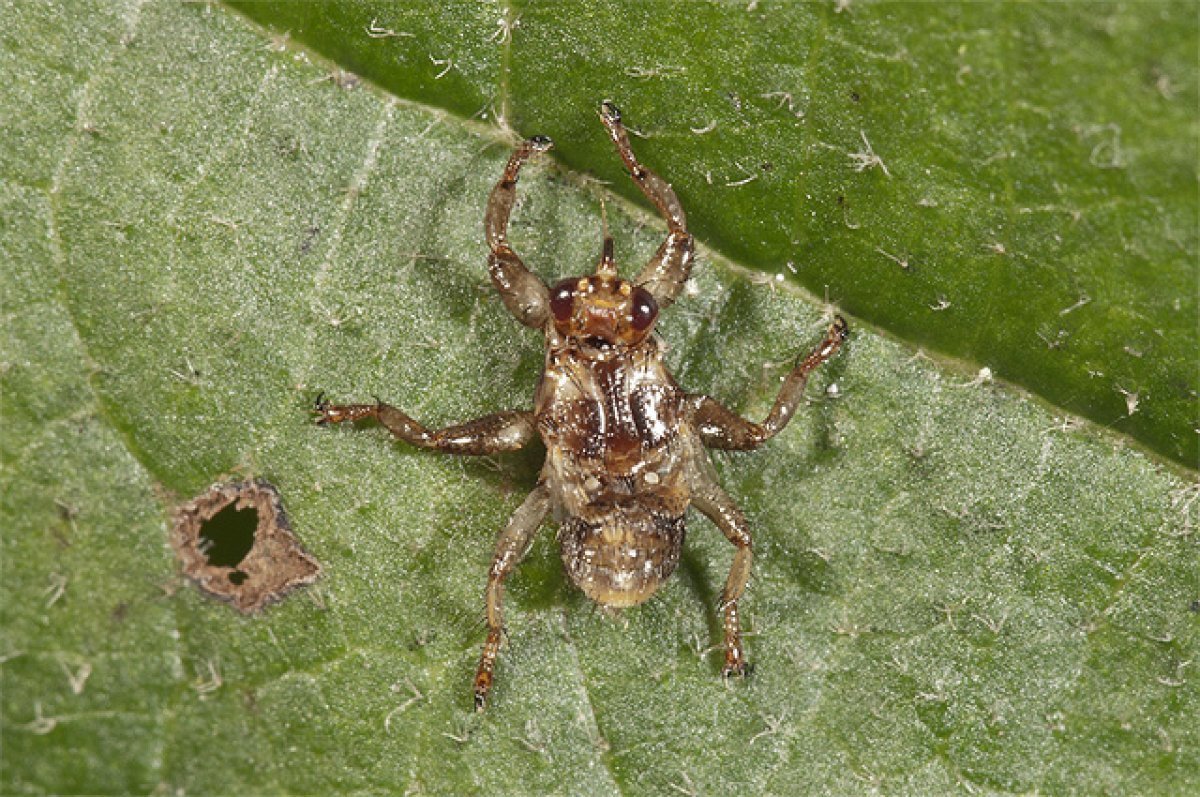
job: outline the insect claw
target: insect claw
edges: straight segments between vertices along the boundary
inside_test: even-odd
[[[723,667],[721,675],[726,680],[737,677],[740,678],[748,678],[752,675],[754,668],[753,664],[748,662],[743,662],[736,665],[727,665]]]
[[[610,100],[607,99],[601,102],[600,115],[602,120],[609,125],[621,124],[621,113],[619,108]]]
[[[479,671],[476,676],[474,690],[474,705],[477,712],[483,711],[486,707],[488,693],[491,687],[493,681],[493,677],[490,671]]]
[[[319,416],[314,422],[319,425],[325,425],[329,423],[328,409],[330,405],[328,401],[325,397],[325,393],[321,390],[316,397],[312,411]]]

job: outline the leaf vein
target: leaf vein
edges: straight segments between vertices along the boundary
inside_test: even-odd
[[[569,630],[566,619],[566,608],[558,612],[561,631],[572,666],[577,676],[578,689],[582,702],[582,717],[588,724],[588,729],[599,761],[610,780],[616,794],[623,795],[623,790],[612,766],[611,755],[611,746],[600,727],[594,704],[587,686],[587,679],[578,654],[577,646]]]

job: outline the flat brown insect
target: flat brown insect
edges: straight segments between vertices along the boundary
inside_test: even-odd
[[[601,257],[593,275],[568,278],[549,288],[525,267],[507,241],[507,229],[522,163],[553,146],[547,137],[532,137],[517,148],[492,192],[485,215],[490,277],[507,308],[523,324],[544,331],[546,361],[531,410],[509,410],[431,432],[400,410],[385,403],[336,405],[317,397],[319,425],[375,418],[397,437],[418,447],[469,456],[517,450],[539,433],[548,454],[537,483],[499,536],[486,587],[487,636],[474,682],[474,703],[481,709],[486,703],[503,634],[503,586],[549,511],[560,525],[558,539],[564,566],[573,583],[602,606],[625,607],[645,602],[676,567],[685,537],[685,511],[690,503],[710,518],[737,549],[718,607],[724,618],[724,676],[745,675],[747,666],[740,633],[739,604],[751,571],[752,539],[742,512],[719,485],[705,448],[745,450],[758,447],[786,427],[799,403],[809,373],[839,350],[849,328],[838,315],[822,341],[790,371],[767,418],[759,424],[742,418],[711,398],[682,391],[662,362],[663,347],[652,333],[659,312],[674,302],[690,274],[694,248],[683,210],[671,186],[636,160],[616,106],[605,101],[599,115],[633,180],[666,220],[669,236],[631,283],[619,277],[613,258],[613,241],[606,233]]]

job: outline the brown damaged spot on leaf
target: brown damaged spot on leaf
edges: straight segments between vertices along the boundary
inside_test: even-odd
[[[294,588],[313,582],[322,571],[319,562],[306,552],[290,527],[277,490],[265,480],[215,484],[204,493],[175,510],[171,543],[182,565],[184,574],[194,581],[203,592],[226,601],[244,613],[253,613],[282,598]]]

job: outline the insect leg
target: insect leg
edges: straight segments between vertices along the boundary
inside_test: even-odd
[[[788,375],[767,418],[761,424],[747,420],[726,408],[714,399],[703,396],[696,397],[694,421],[705,446],[712,448],[742,450],[756,448],[782,430],[791,419],[802,397],[808,375],[837,352],[848,333],[848,327],[842,316],[836,316],[824,338],[804,359],[800,360]]]
[[[316,422],[321,425],[375,418],[397,438],[421,448],[438,450],[447,453],[465,455],[484,455],[520,449],[531,439],[536,431],[535,417],[531,411],[505,411],[484,416],[462,424],[449,426],[438,430],[429,430],[402,411],[386,403],[334,405],[319,396],[315,406]]]
[[[514,513],[498,539],[489,572],[486,590],[486,616],[488,632],[474,681],[474,700],[476,708],[482,710],[486,705],[487,697],[493,682],[493,673],[503,634],[503,582],[527,552],[534,534],[547,514],[550,505],[549,492],[544,483],[539,483]]]
[[[640,164],[633,152],[625,129],[622,125],[620,111],[609,101],[601,105],[600,115],[621,158],[634,181],[667,222],[670,233],[655,255],[638,274],[634,282],[650,291],[661,309],[672,303],[677,297],[688,277],[693,262],[694,242],[686,227],[686,215],[671,185],[656,174]]]
[[[550,150],[552,143],[549,138],[538,136],[521,143],[510,158],[501,178],[491,193],[485,214],[485,236],[491,250],[488,263],[489,275],[509,311],[523,324],[533,327],[542,327],[548,318],[548,289],[540,279],[529,271],[507,241],[507,230],[510,216],[515,203],[516,187],[521,165],[533,155]]]
[[[743,513],[709,472],[709,468],[704,468],[704,474],[695,479],[693,499],[694,506],[711,519],[737,549],[720,599],[719,610],[723,616],[725,661],[722,671],[723,676],[747,674],[747,663],[741,639],[739,603],[749,579],[752,561],[752,539]]]

